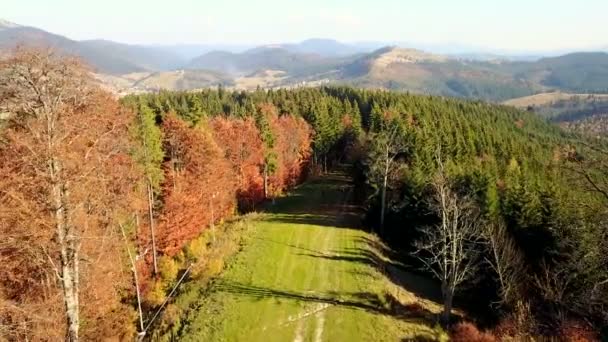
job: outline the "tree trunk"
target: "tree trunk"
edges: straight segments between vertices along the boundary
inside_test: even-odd
[[[451,310],[452,310],[453,300],[454,291],[449,288],[448,288],[445,294],[444,295],[444,306],[441,318],[442,321],[445,326],[448,326],[450,322]]]
[[[154,275],[158,274],[157,261],[157,255],[155,239],[155,227],[153,213],[153,204],[154,198],[152,186],[148,181],[147,191],[148,189],[148,197],[149,221],[153,252],[153,259]]]
[[[264,167],[263,173],[264,183],[263,185],[264,189],[264,199],[268,199],[268,167],[266,163],[265,162]]]
[[[120,224],[121,232],[125,243],[125,247],[127,250],[132,269],[136,290],[138,309],[140,328],[140,334],[145,334],[144,329],[143,319],[143,315],[141,303],[141,297],[140,293],[138,277],[136,265],[128,243],[127,237],[122,224]]]
[[[383,181],[381,193],[381,204],[380,227],[380,235],[383,235],[384,233],[385,211],[386,209],[386,195],[388,183],[388,178],[389,166],[390,168],[389,161],[388,150],[387,148],[387,152],[385,168],[383,177]]]
[[[388,180],[387,181],[387,176],[384,176],[384,181],[382,184],[382,193],[380,201],[381,201],[380,206],[380,235],[384,234],[384,217],[386,209],[386,188]]]
[[[64,304],[66,309],[66,340],[71,342],[78,341],[79,325],[79,314],[78,291],[79,280],[78,267],[78,248],[75,233],[69,222],[68,191],[66,185],[62,183],[60,176],[61,168],[58,162],[55,158],[50,158],[49,163],[49,172],[51,183],[51,196],[54,206],[53,211],[58,242],[60,249],[61,270],[60,279],[62,287]]]
[[[212,235],[212,240],[215,244],[216,239],[215,235],[214,216],[214,209],[212,200],[210,200],[210,211],[211,215],[210,224]]]

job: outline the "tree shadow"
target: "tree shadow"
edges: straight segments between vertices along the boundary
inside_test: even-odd
[[[439,283],[425,276],[412,272],[403,264],[392,260],[379,252],[375,248],[368,245],[362,248],[349,248],[322,253],[311,251],[307,251],[299,253],[297,255],[335,261],[343,261],[363,264],[375,268],[383,274],[394,284],[412,293],[416,296],[437,303],[441,303],[442,297]],[[360,241],[365,241],[373,246],[387,248],[380,243],[363,237]]]
[[[318,253],[318,251],[304,247],[298,246],[291,244],[266,238],[258,237],[254,237],[254,239],[268,243],[285,246],[291,248],[311,253]]]
[[[389,294],[381,295],[369,292],[337,292],[332,291],[324,293],[300,293],[292,291],[274,289],[252,285],[247,285],[236,282],[222,280],[213,285],[213,291],[248,297],[256,300],[269,299],[281,299],[305,302],[318,303],[347,308],[355,310],[363,310],[371,313],[391,316],[398,319],[412,321],[426,322],[435,320],[437,315],[419,306],[413,305],[403,305],[396,298]]]
[[[325,213],[319,213],[318,211],[312,214],[309,212],[300,212],[278,213],[266,219],[266,221],[278,223],[304,225],[312,225],[328,227],[357,229],[355,228],[360,225],[361,217],[358,213],[352,212],[344,212],[336,216],[336,214],[340,211],[336,209],[330,209]]]

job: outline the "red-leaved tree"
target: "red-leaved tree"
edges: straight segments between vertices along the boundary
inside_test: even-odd
[[[229,162],[224,158],[224,154],[214,141],[212,136],[201,127],[191,127],[171,113],[166,115],[163,124],[165,156],[169,159],[164,163],[165,175],[162,197],[164,201],[157,234],[159,251],[166,255],[174,255],[180,251],[186,243],[200,234],[204,228],[209,226],[213,223],[234,213],[236,204],[236,185],[234,172]]]
[[[264,162],[264,149],[259,130],[253,118],[237,119],[220,117],[216,117],[209,121],[209,125],[218,144],[222,148],[225,157],[230,163],[236,175],[236,180],[238,191],[238,200],[242,208],[248,209],[252,209],[256,203],[261,202],[264,198],[262,167]]]

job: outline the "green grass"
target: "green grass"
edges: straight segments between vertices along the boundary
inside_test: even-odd
[[[389,280],[408,274],[391,272],[392,263],[383,253],[385,249],[374,236],[358,228],[359,219],[355,207],[349,204],[351,189],[348,179],[341,174],[333,174],[300,186],[294,193],[269,205],[268,211],[253,222],[243,250],[232,259],[225,271],[205,289],[201,289],[195,305],[190,304],[187,322],[172,338],[184,341],[397,341],[412,339],[437,340],[442,334],[432,327],[439,306],[429,300],[421,299]]]

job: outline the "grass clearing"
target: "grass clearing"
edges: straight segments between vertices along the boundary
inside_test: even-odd
[[[433,328],[435,318],[441,307],[429,298],[420,298],[419,293],[405,290],[402,286],[417,282],[420,289],[426,286],[426,280],[404,272],[386,256],[386,248],[371,234],[359,229],[359,214],[356,207],[350,204],[351,188],[350,180],[342,174],[335,173],[302,185],[290,195],[277,201],[251,222],[251,227],[242,233],[246,235],[244,247],[228,264],[225,270],[207,286],[192,281],[176,299],[174,306],[182,306],[179,328],[164,336],[158,336],[158,340],[209,341],[373,341],[442,340],[446,338],[440,329]]]

